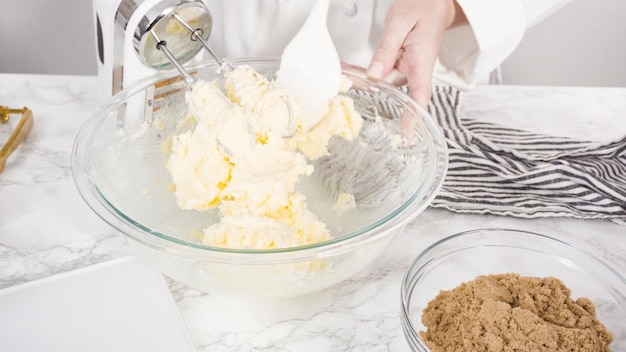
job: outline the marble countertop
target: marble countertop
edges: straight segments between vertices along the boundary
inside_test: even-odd
[[[571,219],[526,219],[481,215],[463,215],[436,209],[428,209],[403,230],[372,268],[327,290],[307,297],[272,302],[205,294],[168,279],[167,283],[198,351],[239,351],[244,350],[289,351],[409,351],[400,324],[400,282],[411,261],[427,246],[448,235],[475,228],[496,227],[522,229],[542,233],[567,241],[600,257],[624,275],[626,271],[626,227],[606,221],[586,221]],[[34,113],[35,125],[26,142],[13,154],[0,178],[0,289],[14,286],[134,254],[124,237],[97,217],[81,199],[72,181],[70,160],[74,137],[97,103],[95,96],[96,77],[0,74],[0,104],[15,107],[28,106]],[[620,138],[626,133],[626,88],[610,88],[481,86],[463,96],[463,112],[474,117],[541,132],[604,141]],[[5,141],[10,129],[0,125],[0,140]]]

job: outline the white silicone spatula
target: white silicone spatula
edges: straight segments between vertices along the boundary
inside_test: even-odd
[[[286,47],[283,52],[276,81],[277,85],[302,102],[303,107],[307,117],[303,124],[304,129],[308,129],[317,124],[321,119],[330,99],[338,93],[341,77],[341,66],[337,51],[331,38],[326,24],[329,5],[329,0],[316,0],[314,5],[307,19],[302,27]]]

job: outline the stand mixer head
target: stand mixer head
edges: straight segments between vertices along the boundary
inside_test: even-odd
[[[204,56],[198,53],[205,47],[212,56],[217,58],[206,43],[211,31],[212,17],[205,3],[200,0],[94,0],[94,22],[96,26],[99,82],[98,91],[98,99],[105,99],[117,93],[132,84],[153,75],[156,70],[165,70],[174,67],[187,77],[182,65],[191,61],[200,61]]]

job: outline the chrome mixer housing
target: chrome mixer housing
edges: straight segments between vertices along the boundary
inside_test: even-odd
[[[154,75],[155,70],[163,70],[192,61],[201,61],[203,55],[199,53],[210,34],[212,26],[212,17],[205,3],[201,0],[93,0],[97,42],[98,74],[99,79],[98,94],[99,99],[104,99],[143,79]]]

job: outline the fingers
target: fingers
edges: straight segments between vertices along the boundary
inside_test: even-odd
[[[380,79],[389,74],[394,67],[401,49],[403,47],[405,39],[414,26],[416,17],[403,15],[407,10],[407,1],[400,0],[395,2],[389,10],[386,17],[385,26],[381,40],[378,47],[375,52],[367,71],[367,73],[370,77]]]
[[[432,91],[432,75],[435,63],[437,58],[443,30],[443,28],[434,21],[430,21],[424,20],[419,23],[411,33],[407,36],[404,49],[402,55],[399,59],[397,64],[400,71],[406,73],[409,91],[412,98],[421,106],[425,107],[430,99]]]
[[[428,0],[396,0],[387,13],[385,28],[380,44],[374,54],[367,72],[369,76],[375,78],[392,77],[394,67],[406,76],[411,97],[423,107],[427,105],[432,93],[432,76],[434,67],[438,54],[444,29],[453,23],[456,9],[455,1],[447,0],[434,1]]]
[[[398,70],[399,69],[394,68],[386,75],[383,78],[384,81],[393,85],[398,86],[406,85],[407,83],[407,78],[405,74]]]

